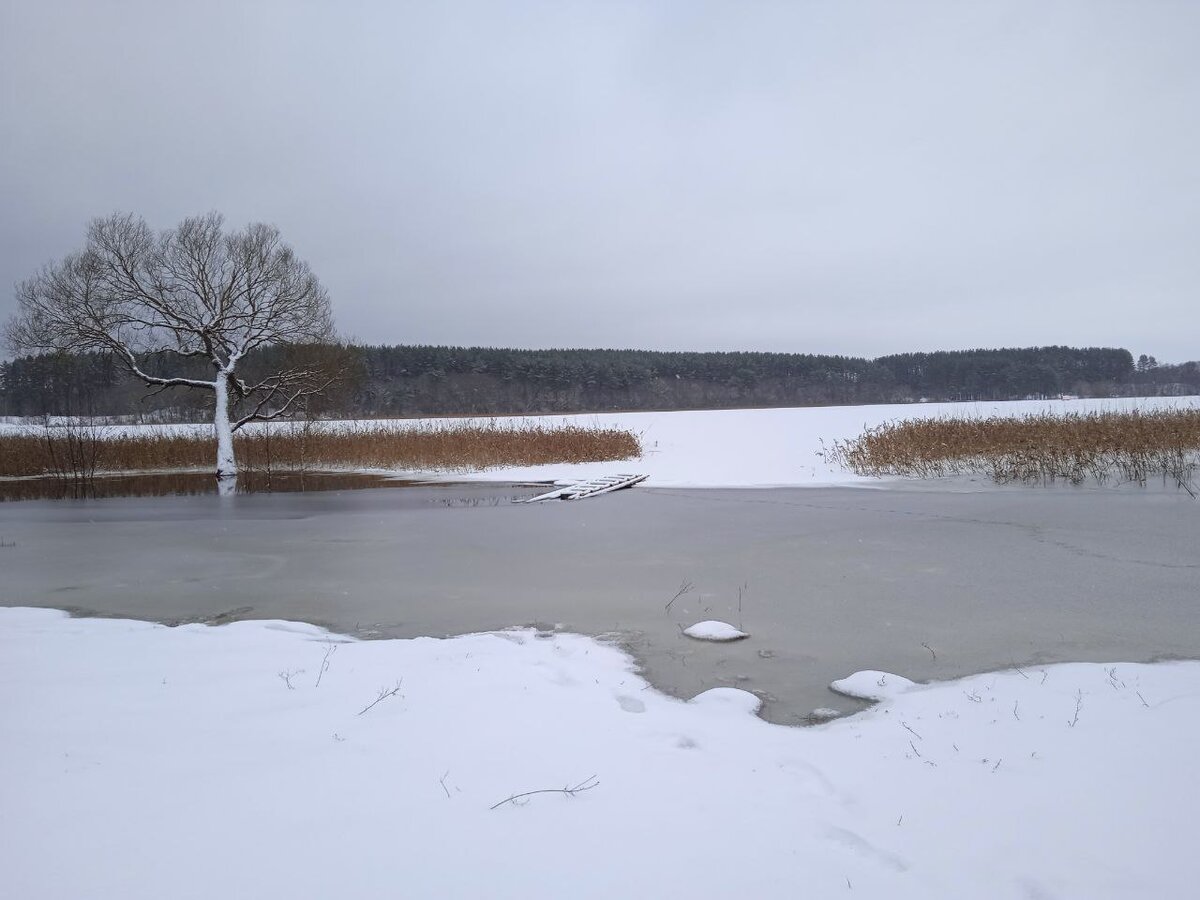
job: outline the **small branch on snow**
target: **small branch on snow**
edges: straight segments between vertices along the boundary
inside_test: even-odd
[[[539,794],[558,793],[571,797],[599,786],[596,774],[576,785],[559,789],[543,789],[514,794],[489,808],[493,810],[508,803],[517,801],[524,798]]]
[[[294,690],[295,688],[291,681],[291,678],[296,675],[301,673],[304,670],[286,670],[278,673],[278,677],[283,680],[288,690]]]
[[[448,776],[450,770],[446,770],[446,771],[439,781],[446,795],[447,799],[451,799],[451,795],[445,783],[445,781]]]
[[[1025,679],[1028,680],[1029,676],[1013,661],[1012,664],[1012,668]]]
[[[921,646],[928,650],[931,654],[933,661],[936,661],[937,657],[936,653],[930,645],[926,642],[922,642]]]
[[[1014,701],[1014,706],[1012,712],[1013,715],[1016,720],[1020,721],[1020,717],[1018,711],[1019,700]]]
[[[1150,704],[1144,698],[1140,691],[1135,692],[1139,699],[1142,703],[1145,708],[1150,708]]]
[[[337,645],[330,640],[327,644],[327,648],[323,658],[321,666],[314,686],[319,687],[324,673],[328,670],[332,656],[337,650]]]
[[[901,726],[917,737],[917,739],[923,740],[923,737],[905,723],[901,722]]]
[[[403,679],[399,679],[393,688],[389,689],[385,687],[380,688],[377,698],[357,713],[360,716],[385,699],[398,695]]]
[[[1076,695],[1076,702],[1074,715],[1073,719],[1068,722],[1068,726],[1072,728],[1076,726],[1082,706],[1082,690],[1078,688]]]

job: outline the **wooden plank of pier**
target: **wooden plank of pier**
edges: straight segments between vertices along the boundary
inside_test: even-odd
[[[645,480],[648,476],[644,474],[616,474],[586,479],[519,502],[531,503],[555,499],[570,500],[579,500],[630,487]]]

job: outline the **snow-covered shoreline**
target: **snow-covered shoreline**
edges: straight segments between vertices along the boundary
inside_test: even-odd
[[[1065,664],[902,688],[865,713],[807,730],[770,725],[753,716],[754,697],[723,688],[686,703],[658,693],[636,674],[627,654],[586,637],[526,630],[439,639],[351,642],[308,625],[268,621],[172,628],[127,620],[75,619],[47,610],[0,609],[0,694],[3,706],[0,884],[13,897],[395,897],[828,896],[848,891],[879,897],[1187,897],[1197,780],[1190,776],[1200,720],[1200,662]],[[593,775],[599,786],[572,796],[548,792],[490,808],[516,793],[577,786]]]
[[[396,419],[317,422],[318,427],[398,428],[447,426],[462,422],[565,424],[626,429],[640,436],[644,451],[642,459],[613,463],[562,464],[492,469],[484,472],[436,473],[442,479],[501,481],[546,481],[590,478],[626,469],[648,474],[647,487],[755,487],[864,485],[881,483],[879,479],[861,477],[826,462],[821,450],[833,442],[853,438],[868,428],[893,420],[955,416],[1013,416],[1043,412],[1062,414],[1107,410],[1120,411],[1200,407],[1200,397],[1170,397],[878,405],[541,416],[492,419]],[[211,434],[211,425],[106,425],[102,432],[115,434],[138,431]],[[41,426],[0,423],[0,434],[18,432]],[[432,473],[395,471],[405,477],[428,477]]]

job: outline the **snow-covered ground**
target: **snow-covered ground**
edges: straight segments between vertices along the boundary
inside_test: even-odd
[[[499,420],[503,422],[568,423],[627,429],[642,437],[644,458],[627,462],[496,469],[467,475],[455,475],[456,479],[537,481],[588,478],[627,470],[648,475],[647,486],[752,487],[799,485],[878,484],[878,479],[862,478],[825,462],[821,455],[823,445],[859,436],[864,430],[892,420],[954,416],[1013,416],[1048,411],[1053,413],[1192,407],[1200,405],[1200,397],[1175,397],[920,404],[626,413],[535,417]],[[390,427],[433,426],[480,419],[434,419],[430,420],[370,420],[347,424],[357,427]],[[161,426],[108,426],[110,433],[133,429],[200,431],[210,427],[199,425],[165,425]],[[0,433],[35,426],[14,421],[0,425]],[[324,422],[322,428],[348,423]],[[405,476],[428,474],[405,472]]]
[[[684,703],[651,690],[621,651],[581,636],[524,631],[436,640],[352,642],[310,626],[273,622],[171,628],[132,621],[72,619],[54,611],[0,608],[0,895],[15,898],[254,898],[583,897],[1180,898],[1194,896],[1194,818],[1200,795],[1194,757],[1200,734],[1200,663],[1057,665],[916,687],[885,673],[868,673],[844,686],[887,697],[866,713],[806,730],[773,726],[755,718],[753,696],[721,688]],[[539,793],[504,802],[519,793],[574,787],[577,794]]]

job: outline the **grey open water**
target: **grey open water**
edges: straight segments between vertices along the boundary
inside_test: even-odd
[[[256,618],[298,619],[362,637],[441,636],[527,624],[617,639],[633,654],[654,686],[684,699],[717,684],[743,687],[765,697],[764,717],[780,723],[801,723],[815,706],[853,711],[857,704],[828,690],[828,682],[862,668],[883,669],[921,680],[1061,661],[1142,661],[1168,657],[1200,658],[1200,503],[1173,489],[996,487],[959,481],[877,489],[839,488],[744,490],[637,488],[580,502],[513,504],[538,488],[481,484],[288,493],[0,503],[0,604],[40,606],[171,623]],[[682,636],[681,627],[709,617],[740,624],[752,637],[736,644],[707,644]],[[665,608],[682,585],[694,586]]]

